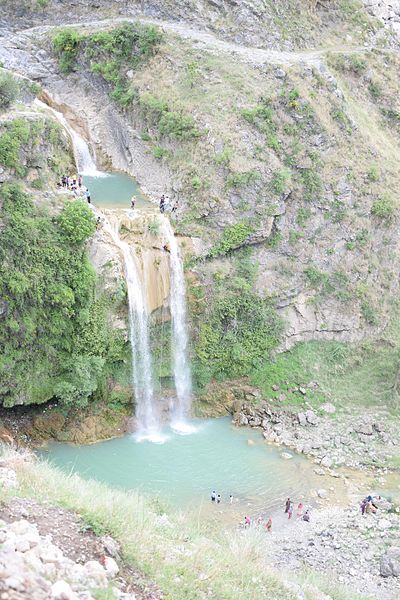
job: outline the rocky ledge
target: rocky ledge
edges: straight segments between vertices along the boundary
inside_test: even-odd
[[[163,594],[138,571],[125,564],[120,556],[120,547],[117,541],[108,535],[101,537],[96,536],[80,516],[72,512],[27,498],[21,498],[14,496],[4,505],[0,505],[0,600],[94,600],[101,597],[123,600],[162,600]],[[0,488],[6,488],[11,492],[19,487],[15,472],[6,461],[0,461]]]
[[[260,428],[263,436],[268,442],[284,446],[314,458],[322,470],[338,466],[343,466],[360,469],[379,469],[383,476],[394,463],[400,451],[400,429],[398,421],[383,411],[368,411],[364,408],[361,416],[351,409],[338,411],[331,403],[322,404],[318,409],[307,408],[298,413],[291,410],[277,409],[276,403],[264,401],[256,406],[248,402],[241,403],[234,412],[233,422],[238,425]]]
[[[304,566],[330,577],[336,584],[341,584],[368,597],[383,600],[394,600],[400,597],[400,516],[389,503],[382,501],[377,513],[362,516],[358,506],[343,508],[331,506],[311,512],[311,522],[305,522],[299,519],[289,527],[283,528],[271,535],[271,559],[276,567],[283,570],[304,572]]]

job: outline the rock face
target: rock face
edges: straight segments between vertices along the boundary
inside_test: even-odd
[[[369,13],[381,20],[387,27],[392,27],[397,34],[400,34],[400,3],[396,0],[362,0]]]

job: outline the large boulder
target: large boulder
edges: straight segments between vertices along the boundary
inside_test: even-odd
[[[389,577],[391,576],[396,577],[400,577],[400,547],[393,547],[388,549],[386,553],[381,557],[380,562],[380,572],[381,576],[385,577]]]

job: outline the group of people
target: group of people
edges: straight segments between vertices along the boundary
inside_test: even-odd
[[[378,508],[376,501],[378,501],[382,498],[379,495],[375,498],[370,495],[368,495],[368,496],[364,498],[360,504],[360,508],[361,512],[362,515],[369,514],[374,514],[377,512]]]
[[[298,518],[300,518],[304,521],[309,522],[310,520],[310,513],[309,509],[304,510],[304,506],[302,502],[299,502],[297,506],[297,511],[296,513]],[[294,504],[291,499],[292,498],[287,498],[285,505],[285,515],[287,513],[289,521],[292,517],[295,509]]]
[[[211,492],[211,502],[218,504],[220,504],[222,499],[220,494],[217,494],[215,490]],[[229,495],[229,503],[232,504],[233,502],[233,494]]]
[[[83,185],[83,178],[81,174],[77,175],[70,176],[66,175],[63,175],[58,185],[62,188],[73,192],[75,196],[84,197],[88,203],[91,203],[91,196],[88,188]]]
[[[272,530],[272,516],[267,519],[266,519],[260,515],[256,521],[255,522],[256,527],[265,529],[266,532],[271,532]],[[250,528],[252,524],[252,520],[251,520],[250,516],[245,516],[244,521],[242,525],[246,529]]]
[[[162,193],[159,204],[160,212],[163,213],[171,209],[171,213],[176,213],[178,208],[178,201],[176,200],[172,206],[173,207],[170,207],[171,203],[170,198]]]

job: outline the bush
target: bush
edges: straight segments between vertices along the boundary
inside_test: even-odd
[[[94,297],[95,273],[85,253],[84,240],[94,228],[87,215],[88,207],[79,202],[73,203],[77,214],[68,205],[61,216],[53,217],[43,206],[37,207],[18,184],[4,183],[0,189],[1,219],[3,226],[0,238],[0,297],[7,308],[0,330],[0,397],[4,405],[11,406],[22,401],[26,404],[46,401],[55,396],[68,405],[84,406],[98,386],[106,361],[116,360],[114,348],[114,335],[107,325],[105,308]],[[80,236],[71,235],[68,226],[71,223],[80,230]]]
[[[5,72],[0,74],[0,109],[7,109],[10,105],[14,103],[18,96],[20,91],[20,86],[16,78],[9,73]]]
[[[237,173],[233,173],[229,174],[226,180],[226,185],[228,188],[233,187],[239,187],[253,183],[260,178],[260,174],[256,171],[246,171],[248,172]]]
[[[221,255],[225,255],[231,251],[243,245],[246,240],[251,234],[253,230],[252,226],[246,222],[240,222],[226,227],[221,238],[210,251],[210,256],[215,257]]]
[[[285,184],[289,177],[289,173],[285,170],[281,170],[275,172],[271,181],[271,187],[275,194],[281,196],[285,191]]]
[[[77,200],[66,202],[63,210],[61,214],[58,218],[60,228],[64,235],[68,240],[70,242],[79,244],[87,240],[96,231],[96,220],[94,215],[84,200]]]
[[[312,169],[303,169],[300,174],[304,189],[304,195],[305,199],[310,201],[317,198],[321,194],[323,187],[322,180],[320,176],[317,172]]]
[[[396,204],[394,200],[389,195],[385,194],[373,202],[371,209],[371,214],[377,217],[382,220],[389,221],[393,218],[396,210]]]
[[[225,290],[222,296],[217,298],[207,319],[200,325],[199,338],[196,348],[196,353],[202,368],[197,370],[204,376],[210,375],[221,378],[246,376],[269,359],[272,350],[276,347],[281,333],[282,325],[273,306],[270,302],[259,297],[247,287],[246,280],[239,279],[236,290]]]
[[[58,32],[53,39],[53,45],[59,57],[59,65],[61,72],[66,74],[72,72],[76,67],[76,63],[81,44],[83,37],[79,32],[74,29],[65,29]]]

